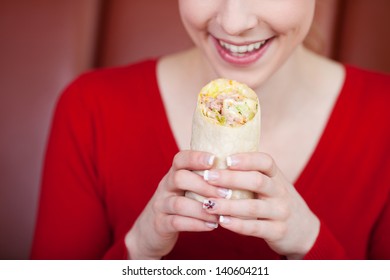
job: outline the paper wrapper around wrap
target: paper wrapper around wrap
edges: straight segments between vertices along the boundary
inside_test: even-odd
[[[255,115],[251,120],[240,126],[234,127],[225,126],[215,123],[211,120],[203,115],[198,102],[193,118],[191,144],[191,149],[193,150],[209,152],[216,156],[213,168],[220,169],[227,169],[226,158],[231,155],[238,153],[249,152],[259,151],[260,127],[261,127],[260,106],[258,102],[257,111]],[[254,198],[254,194],[252,192],[243,190],[232,190],[232,193],[229,199],[247,199]],[[187,191],[185,195],[198,201],[203,202],[205,198],[192,192]],[[248,89],[255,95],[256,95],[252,90],[246,87]]]

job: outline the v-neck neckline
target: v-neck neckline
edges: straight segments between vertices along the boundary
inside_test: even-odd
[[[153,66],[149,69],[154,72],[150,76],[155,78],[148,85],[150,94],[155,96],[148,97],[150,101],[151,108],[160,119],[156,120],[160,123],[157,125],[153,125],[153,127],[157,136],[156,140],[159,144],[161,149],[164,156],[167,161],[168,166],[170,166],[172,162],[173,156],[180,151],[178,144],[174,136],[174,134],[169,122],[168,116],[163,100],[158,82],[157,73],[157,67],[158,59],[152,60]]]
[[[331,140],[334,130],[337,129],[337,123],[341,113],[342,113],[343,104],[346,97],[346,93],[350,91],[348,89],[350,86],[350,67],[347,65],[343,65],[345,73],[343,83],[337,97],[336,98],[325,125],[323,130],[317,142],[313,151],[308,160],[293,184],[297,189],[302,190],[306,184],[307,180],[311,178],[319,164],[323,161],[325,155],[329,149],[329,144]]]

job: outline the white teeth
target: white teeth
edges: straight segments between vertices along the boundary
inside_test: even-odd
[[[238,49],[239,54],[240,53],[244,53],[248,51],[248,46],[242,45],[244,46],[239,46]]]
[[[231,52],[237,53],[238,51],[239,53],[239,47],[234,45],[230,45],[229,50],[230,48]],[[228,45],[227,43],[226,45]]]
[[[248,52],[252,52],[253,50],[257,50],[261,48],[266,42],[268,40],[260,41],[262,42],[257,42],[252,44],[244,45],[239,46],[227,43],[223,41],[219,40],[219,44],[224,48],[233,53],[237,55],[242,54],[244,54]]]

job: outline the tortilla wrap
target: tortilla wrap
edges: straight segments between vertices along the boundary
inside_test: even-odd
[[[261,118],[260,105],[256,93],[246,85],[233,80],[221,79],[217,79],[204,86],[199,94],[196,109],[194,113],[192,126],[191,149],[193,150],[209,152],[215,155],[215,159],[213,168],[218,169],[224,169],[228,168],[226,158],[231,155],[244,152],[254,152],[259,150],[259,145]],[[227,199],[247,199],[255,197],[252,192],[241,190],[232,190],[231,194],[228,195]],[[187,191],[186,196],[197,200],[203,202],[205,198],[197,194]]]

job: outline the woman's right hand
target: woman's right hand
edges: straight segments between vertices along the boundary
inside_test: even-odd
[[[200,202],[191,199],[184,196],[185,191],[190,191],[206,197],[221,197],[225,193],[223,189],[210,185],[201,176],[191,171],[196,171],[207,170],[211,168],[215,157],[209,153],[185,150],[176,154],[173,161],[172,166],[169,171],[160,182],[154,194],[126,236],[125,241],[128,252],[129,259],[160,259],[172,250],[178,238],[179,232],[184,231],[198,232],[203,231],[211,231],[218,226],[218,217],[203,210]]]

